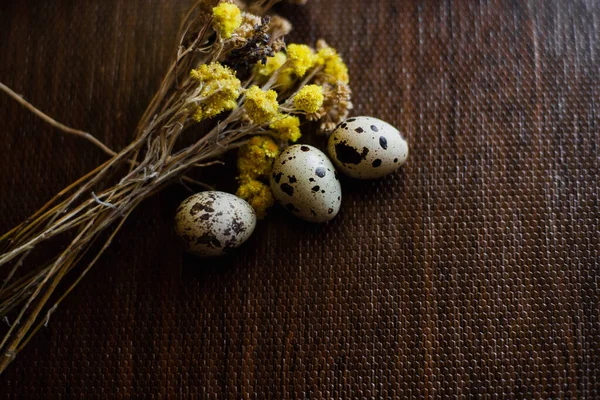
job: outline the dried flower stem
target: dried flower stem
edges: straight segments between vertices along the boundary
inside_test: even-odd
[[[92,135],[83,131],[69,127],[57,121],[41,111],[28,102],[6,85],[0,82],[0,89],[31,112],[52,126],[66,133],[75,135],[84,138],[92,143],[102,150],[107,154],[111,156],[115,156],[116,152],[112,150]]]

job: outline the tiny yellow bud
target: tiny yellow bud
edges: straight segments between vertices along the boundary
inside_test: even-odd
[[[242,23],[242,15],[240,9],[234,4],[224,2],[213,8],[213,22],[214,26],[220,33],[222,37],[226,39],[231,37],[233,33]]]
[[[255,70],[257,74],[263,77],[267,78],[272,76],[274,72],[283,66],[287,60],[287,56],[282,52],[278,52],[272,57],[267,57],[266,64],[259,63],[255,65]]]
[[[269,127],[274,130],[279,138],[293,142],[296,142],[301,136],[301,132],[299,127],[300,121],[298,117],[287,114],[279,114],[272,122]]]
[[[303,111],[309,114],[316,113],[321,107],[324,101],[323,88],[318,85],[306,85],[295,95],[293,100],[295,108],[298,110]]]
[[[256,124],[261,125],[270,122],[277,113],[279,105],[277,101],[277,93],[273,90],[264,91],[257,86],[251,86],[246,92],[246,98],[244,106],[248,116]]]
[[[246,179],[241,176],[241,184],[237,191],[236,195],[241,198],[247,201],[254,209],[258,218],[261,219],[265,217],[267,209],[274,205],[275,199],[269,186],[260,181],[253,179]]]
[[[241,89],[241,82],[237,79],[233,70],[216,62],[209,64],[204,64],[190,72],[190,76],[192,80],[199,82],[199,91],[197,96],[202,99],[195,103],[195,109],[193,115],[193,119],[198,122],[215,116],[224,111],[231,110],[237,106],[237,99],[240,95]]]
[[[297,82],[294,76],[294,72],[292,68],[284,68],[279,74],[276,83],[275,88],[281,92],[283,92],[293,87]]]
[[[279,146],[272,139],[267,136],[255,136],[250,139],[248,143],[241,148],[238,154],[237,164],[240,175],[253,179],[259,177],[267,177],[271,171],[274,159],[279,155]]]
[[[341,57],[336,51],[336,50],[330,47],[324,47],[318,51],[316,58],[316,64],[324,67],[324,73],[328,76],[328,80],[333,83],[340,81],[347,84],[349,81],[348,69]]]
[[[298,77],[303,77],[309,69],[315,65],[316,59],[315,55],[313,51],[310,47],[306,45],[294,44],[289,44],[287,48],[288,59],[292,62],[292,67],[294,71]]]

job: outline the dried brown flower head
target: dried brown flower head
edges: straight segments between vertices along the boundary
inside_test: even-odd
[[[320,134],[329,134],[339,124],[345,120],[348,116],[350,111],[353,107],[351,100],[351,90],[347,83],[337,82],[338,83],[331,84],[327,83],[323,85],[324,97],[323,105],[314,119],[322,120],[318,132]]]
[[[269,27],[270,17],[266,16],[261,19],[260,23],[254,26],[251,36],[246,39],[243,46],[232,50],[226,57],[224,63],[238,71],[239,76],[246,76],[249,69],[259,62],[265,64],[268,57],[274,56],[274,53],[270,45],[270,40]]]

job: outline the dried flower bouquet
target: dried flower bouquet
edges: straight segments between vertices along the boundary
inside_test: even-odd
[[[265,176],[279,150],[300,137],[300,125],[307,121],[319,121],[320,131],[329,131],[346,117],[351,107],[347,68],[336,51],[323,41],[317,42],[316,49],[300,44],[285,45],[283,38],[292,27],[288,21],[276,15],[266,15],[275,0],[259,1],[247,6],[241,2],[200,0],[183,20],[176,59],[133,133],[131,143],[120,151],[113,151],[89,134],[62,125],[32,106],[5,85],[0,84],[0,89],[60,130],[89,139],[110,156],[108,160],[61,191],[28,219],[0,237],[0,266],[4,279],[0,292],[0,318],[10,317],[10,325],[0,344],[0,373],[4,370],[35,333],[47,323],[52,312],[95,264],[134,209],[145,199],[173,183],[183,179],[191,184],[200,184],[185,176],[191,169],[215,163],[225,152],[241,147],[238,160],[239,196],[247,200],[261,217],[273,202],[273,197],[265,181]],[[39,245],[60,236],[66,244],[57,248],[49,261],[40,264],[34,256]],[[70,274],[75,282],[58,294],[57,287]],[[186,146],[180,144],[183,134],[195,135],[193,143]]]

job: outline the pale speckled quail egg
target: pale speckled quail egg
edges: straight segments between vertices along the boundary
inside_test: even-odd
[[[216,256],[221,255],[231,249],[239,246],[247,240],[253,232],[256,224],[256,215],[251,206],[245,201],[231,194],[217,191],[208,191],[195,194],[183,201],[177,211],[175,220],[177,235],[182,238],[187,251],[198,256]]]
[[[275,197],[286,209],[296,216],[310,222],[325,222],[334,218],[338,213],[341,203],[341,186],[335,169],[325,154],[316,148],[308,145],[294,145],[285,149],[274,164],[270,184]]]
[[[342,172],[351,177],[361,179],[369,179],[378,178],[395,171],[406,161],[409,152],[407,142],[396,128],[389,124],[376,118],[363,116],[350,118],[339,125],[331,134],[328,143],[328,152],[335,166]]]

